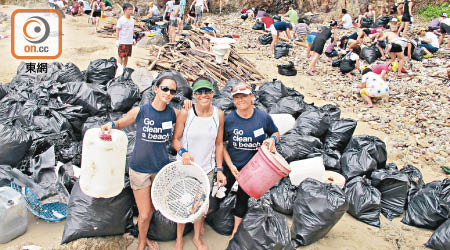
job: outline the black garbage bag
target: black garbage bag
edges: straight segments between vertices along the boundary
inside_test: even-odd
[[[93,128],[99,128],[108,121],[109,121],[108,117],[104,116],[91,116],[93,117],[89,117],[83,125],[82,130],[82,137],[84,137],[84,135],[88,129]]]
[[[415,41],[415,40],[411,42],[411,51],[412,49],[411,58],[414,60],[418,61],[422,61],[424,57],[425,53],[424,48],[416,46],[419,41]],[[408,47],[405,47],[404,54],[406,56],[408,56],[408,51],[409,51]]]
[[[69,163],[67,163],[60,167],[58,171],[58,182],[62,183],[65,187],[69,193],[70,193],[76,183],[77,183],[78,179],[79,178],[75,177],[74,168],[75,166]]]
[[[123,189],[121,193],[114,197],[108,198],[93,198],[83,193],[78,181],[72,190],[68,206],[68,215],[65,224],[61,244],[64,244],[80,238],[110,236],[123,234],[132,222],[133,217],[132,208],[133,195],[130,188]]]
[[[340,70],[341,73],[344,74],[348,73],[354,70],[356,66],[356,62],[352,60],[345,58],[341,61],[341,62],[339,66]]]
[[[139,104],[139,105],[143,105],[149,103],[151,103],[156,94],[155,94],[153,86],[152,86],[143,91],[141,96],[141,100]]]
[[[83,112],[88,113],[93,116],[100,115],[105,113],[109,110],[110,104],[110,99],[107,92],[103,90],[97,85],[87,83],[83,82],[71,82],[60,85],[55,85],[52,91],[53,95],[60,97],[63,102],[73,105],[79,105],[83,107]]]
[[[261,45],[267,45],[272,43],[273,39],[271,34],[269,33],[265,34],[264,34],[258,37],[258,40]]]
[[[176,239],[177,233],[177,225],[175,222],[171,221],[162,215],[159,211],[154,211],[148,230],[147,237],[152,240],[159,241],[171,241]],[[185,224],[184,235],[192,231],[193,230],[193,226],[191,223]]]
[[[324,137],[324,148],[328,149],[337,150],[342,153],[352,137],[357,125],[356,121],[352,119],[342,119],[338,120],[333,120],[330,125]]]
[[[424,184],[425,185],[422,174],[419,169],[412,165],[408,165],[403,168],[400,171],[408,176],[409,184],[408,196],[407,201],[405,209],[407,205],[418,191],[423,188]]]
[[[265,29],[265,25],[264,23],[257,20],[253,27],[251,28],[254,30],[263,30]]]
[[[372,185],[378,189],[381,193],[381,212],[387,219],[391,220],[394,218],[402,215],[405,205],[407,201],[407,194],[409,187],[408,179],[407,175],[396,170],[379,169],[372,172],[371,177],[372,181]]]
[[[7,87],[0,83],[0,100],[5,96],[9,93],[8,92]]]
[[[341,64],[345,56],[346,55],[341,55],[339,56],[335,59],[333,59],[332,64],[331,63],[332,67],[340,67]]]
[[[365,177],[358,176],[348,182],[345,186],[345,191],[347,200],[349,204],[349,208],[348,212],[354,217],[359,220],[363,222],[373,226],[380,227],[380,218],[381,200],[381,195],[380,191],[371,185],[371,181]]]
[[[192,89],[189,85],[187,81],[178,71],[174,70],[170,69],[172,70],[165,70],[159,73],[158,75],[153,82],[154,84],[152,85],[155,85],[158,80],[163,77],[168,77],[166,76],[172,77],[176,80],[177,86],[177,93],[173,99],[178,99],[182,96],[186,97],[184,98],[192,99]]]
[[[386,147],[385,143],[378,138],[373,136],[363,135],[359,135],[357,136],[353,136],[345,149],[340,161],[343,176],[348,180],[356,176],[364,176],[362,175],[370,176],[371,172],[377,169],[381,169],[385,167],[386,163],[387,156]]]
[[[236,195],[234,192],[230,192],[220,203],[219,208],[207,215],[205,222],[212,227],[216,232],[222,235],[231,235],[234,227],[234,216],[233,211],[236,201]]]
[[[285,177],[274,187],[269,191],[273,209],[278,212],[288,215],[292,215],[293,211],[293,206],[296,194],[297,187],[291,184],[290,178]]]
[[[132,72],[134,70],[130,68],[125,68],[123,75],[107,83],[107,92],[110,97],[111,101],[111,107],[112,111],[119,111],[126,112],[130,110],[134,103],[136,103],[140,98],[139,90],[137,86],[133,82],[130,77]]]
[[[57,156],[57,159],[64,163],[72,163],[73,165],[80,166],[81,164],[81,152],[82,146],[81,148],[81,143],[76,141],[72,141],[74,142],[69,142],[66,146],[60,149],[56,152]]]
[[[265,107],[270,107],[278,102],[282,97],[286,97],[288,92],[286,86],[280,81],[279,81],[273,80],[275,81],[267,82],[263,82],[261,86],[259,88],[257,92],[258,97],[258,101],[262,103]]]
[[[0,124],[0,165],[9,165],[14,166],[22,160],[26,154],[32,144],[32,139],[30,135],[26,131],[21,128]]]
[[[361,57],[369,63],[367,64],[371,64],[375,62],[379,57],[379,52],[377,46],[376,48],[376,44],[373,44],[373,45],[365,47],[362,48],[361,53]]]
[[[307,156],[313,153],[319,152],[323,146],[321,142],[318,138],[311,136],[298,134],[295,129],[292,129],[287,132],[281,136],[279,144],[275,146],[277,150],[286,160],[286,161],[290,162],[307,158]]]
[[[326,112],[319,109],[314,110],[305,111],[297,118],[295,128],[299,134],[306,135],[310,135],[315,137],[320,138],[326,133],[330,125],[331,120],[330,115]]]
[[[117,66],[116,59],[112,57],[108,59],[98,59],[90,62],[90,63],[86,72],[86,76],[88,84],[89,83],[100,84],[105,85],[109,81],[115,77],[116,70]]]
[[[278,59],[289,54],[289,49],[293,46],[287,43],[282,42],[278,42],[274,47],[274,55],[275,59]]]
[[[260,202],[256,202],[250,206],[248,211],[238,229],[235,235],[228,245],[227,250],[265,250],[269,249],[290,250],[294,250],[289,238],[289,226],[287,217],[274,211],[271,207],[269,203],[262,199]]]
[[[56,81],[61,83],[74,82],[81,82],[85,81],[85,77],[81,72],[80,70],[75,64],[71,63],[67,63],[64,67],[59,73],[57,78]]]
[[[235,107],[233,100],[229,97],[225,96],[220,96],[222,97],[214,98],[213,101],[213,105],[227,113],[233,110]]]
[[[248,18],[248,14],[242,14],[241,17],[241,19],[245,20],[244,21]]]
[[[89,116],[89,114],[83,112],[83,107],[78,105],[65,105],[55,108],[51,108],[53,109],[59,113],[68,120],[73,130],[74,134],[78,141],[79,140],[81,139],[82,129],[84,123],[87,119]]]
[[[289,76],[293,76],[297,75],[297,70],[296,70],[293,62],[291,61],[290,60],[288,64],[279,64],[277,65],[278,69],[278,73],[281,75]]]
[[[320,110],[326,112],[330,115],[330,119],[332,120],[336,120],[340,119],[341,110],[340,109],[338,106],[330,104],[323,105],[325,106],[320,107]]]
[[[294,204],[293,218],[293,222],[291,230],[291,235],[292,241],[295,247],[308,245],[324,237],[340,219],[345,213],[349,207],[344,191],[334,184],[326,184],[311,178],[306,178],[299,186]]]
[[[449,218],[450,214],[449,208],[450,200],[450,179],[447,178],[442,181],[434,181],[425,185],[422,189],[417,192],[408,205],[405,216],[401,221],[405,224],[432,229],[436,229]]]
[[[375,27],[381,27],[388,28],[389,21],[393,18],[389,16],[380,16],[382,17],[377,18],[375,22]]]
[[[289,96],[281,98],[276,104],[275,104],[270,107],[270,114],[289,114],[296,118],[302,113],[303,113],[305,109],[305,105],[304,98],[303,96]]]
[[[450,218],[444,222],[444,223],[439,226],[433,234],[425,245],[426,246],[435,250],[448,250],[450,245]]]
[[[324,148],[322,155],[323,160],[324,164],[326,170],[337,171],[335,172],[340,172],[341,168],[340,163],[340,159],[342,155],[340,151],[327,148]]]
[[[361,24],[361,28],[372,28],[373,24],[374,26],[373,18],[362,18],[361,21],[360,26]]]

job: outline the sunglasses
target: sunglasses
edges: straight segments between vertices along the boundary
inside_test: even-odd
[[[169,92],[169,90],[171,95],[175,95],[177,92],[177,90],[175,89],[171,89],[166,86],[161,86],[160,89],[164,92]]]
[[[207,95],[212,93],[212,90],[204,88],[200,89],[199,89],[194,92],[195,95],[198,95],[207,94]]]
[[[242,91],[247,89],[251,90],[249,86],[244,85],[238,86],[240,85],[233,87],[233,88],[231,92],[233,93],[238,91]]]

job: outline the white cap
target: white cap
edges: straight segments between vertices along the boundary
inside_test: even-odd
[[[443,13],[442,16],[443,17],[444,17],[448,18],[448,14],[447,13]]]
[[[240,88],[239,88],[235,91],[233,91],[233,88],[231,92],[232,96],[236,95],[237,94],[243,94],[248,95],[252,93],[251,89],[248,87],[244,86]]]
[[[398,19],[397,18],[393,18],[392,17],[391,22],[398,22]]]

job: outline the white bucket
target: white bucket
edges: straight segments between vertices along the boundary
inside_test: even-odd
[[[116,196],[124,189],[124,180],[128,139],[125,133],[122,131],[114,129],[111,130],[111,141],[107,141],[100,139],[100,128],[92,128],[87,130],[84,136],[83,142],[80,181],[80,187],[83,192],[91,197],[100,198],[107,198]]]
[[[323,159],[320,155],[319,157],[317,157],[296,161],[290,162],[291,171],[289,175],[290,180],[293,185],[297,186],[307,178],[312,178],[322,182],[325,180],[325,169]]]
[[[224,57],[225,55],[230,49],[231,48],[230,45],[224,44],[220,44],[212,47],[212,52],[215,54],[216,58],[216,62],[219,63],[223,63]]]
[[[294,128],[295,124],[295,119],[292,115],[288,114],[271,114],[269,115],[273,118],[272,119],[279,130],[280,134],[282,135],[291,129]]]
[[[325,171],[325,183],[331,183],[335,184],[341,188],[342,190],[344,187],[346,182],[345,177],[338,173],[331,171]]]

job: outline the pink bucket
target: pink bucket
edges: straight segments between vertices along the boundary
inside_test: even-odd
[[[240,172],[240,176],[238,180],[239,186],[250,196],[258,200],[263,195],[271,188],[279,182],[282,178],[287,176],[291,171],[289,164],[279,153],[271,153],[265,146],[261,146],[258,151]]]

